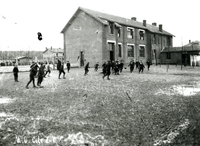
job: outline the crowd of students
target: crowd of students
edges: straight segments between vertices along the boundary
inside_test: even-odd
[[[51,68],[49,63],[48,62],[42,63],[33,62],[31,66],[30,67],[30,72],[29,76],[30,78],[26,86],[27,90],[29,85],[32,81],[34,89],[35,88],[40,87],[42,88],[44,86],[41,86],[43,80],[47,75],[50,76],[52,68]],[[110,78],[109,78],[111,74],[119,75],[123,71],[124,67],[125,69],[123,61],[107,61],[102,64],[102,69],[103,77],[102,75],[103,80],[107,75],[107,79],[110,80]],[[142,61],[143,60],[137,61],[131,60],[128,66],[130,69],[130,73],[132,73],[134,69],[138,70],[139,73],[143,73],[145,66]],[[63,75],[63,79],[65,79],[65,77],[64,62],[58,59],[57,66],[57,70],[59,71],[58,78],[58,79],[62,79],[61,78],[60,76]],[[15,82],[18,82],[18,73],[19,71],[17,65],[15,65],[13,69],[14,78]],[[88,61],[84,68],[85,71],[84,76],[88,75],[89,70],[90,66]],[[70,62],[68,60],[66,65],[67,69],[68,74],[69,73],[71,66]],[[97,62],[94,67],[94,71],[96,71],[97,73],[99,66],[99,62]],[[147,66],[148,71],[151,65],[149,61],[146,62]],[[35,77],[37,77],[37,85],[36,87],[35,81]]]

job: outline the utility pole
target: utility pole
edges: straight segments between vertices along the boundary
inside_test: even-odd
[[[181,69],[182,71],[182,67],[183,57],[183,47],[182,36],[181,39],[182,45],[181,58]]]
[[[168,73],[169,65],[169,61],[170,57],[169,50],[169,45],[167,49],[168,50],[167,55],[167,61],[166,65],[167,71]]]
[[[182,67],[183,57],[183,47],[182,45],[181,57],[181,69],[182,71]]]
[[[192,65],[194,69],[194,55],[193,48],[193,44],[192,42],[192,47],[193,59]]]

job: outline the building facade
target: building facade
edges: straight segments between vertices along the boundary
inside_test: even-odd
[[[173,64],[181,64],[185,66],[189,66],[187,65],[194,66],[200,66],[200,41],[195,41],[193,42],[189,41],[189,44],[187,44],[181,47],[167,47],[161,51],[161,63],[166,64],[166,63]]]
[[[167,46],[173,46],[173,35],[162,29],[162,25],[156,26],[156,23],[151,24],[147,24],[146,20],[143,20],[143,22],[138,22],[135,17],[128,19],[99,12],[79,7],[75,13],[66,25],[61,32],[64,37],[64,53],[65,57],[64,60],[67,61],[68,60],[73,63],[79,63],[80,66],[84,66],[85,62],[89,61],[92,67],[96,62],[102,63],[108,60],[123,60],[126,65],[133,59],[143,60],[144,63],[148,60],[153,63],[160,63],[160,52]]]
[[[50,62],[54,64],[58,61],[56,60],[59,59],[63,61],[64,59],[64,50],[60,48],[54,48],[50,47],[52,48],[46,48],[46,49],[43,53],[43,60],[46,61]]]

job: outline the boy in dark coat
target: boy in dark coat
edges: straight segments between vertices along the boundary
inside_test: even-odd
[[[19,73],[18,66],[16,64],[13,69],[14,78],[15,82],[18,82],[18,71]]]
[[[37,86],[43,87],[41,85],[41,84],[43,80],[44,76],[44,70],[45,66],[42,62],[41,65],[39,68],[38,75],[38,79]]]
[[[88,62],[85,67],[84,70],[85,68],[85,74],[84,75],[86,76],[88,74],[90,66],[89,68],[89,62]]]
[[[106,63],[105,61],[102,65],[102,68],[103,74],[106,74]]]
[[[98,71],[99,62],[98,64],[98,61],[95,65],[95,69],[93,70]]]
[[[69,61],[67,61],[67,65],[66,63],[68,72],[68,74],[71,66],[71,65]]]
[[[138,69],[139,65],[139,61],[137,59],[136,61],[136,69]]]
[[[145,63],[147,63],[148,70],[149,72],[150,65],[150,61],[149,60]]]
[[[139,74],[141,72],[142,74],[145,67],[141,60],[140,59],[139,66]]]
[[[121,74],[122,71],[124,66],[124,65],[123,61],[121,59],[119,67],[120,66],[119,68]]]
[[[119,71],[120,65],[117,60],[114,68],[114,71],[115,75],[119,75]]]
[[[60,70],[61,64],[61,62],[58,58],[57,66],[57,70]]]
[[[112,60],[111,65],[112,73],[116,72],[114,71],[115,67],[115,63],[116,64],[114,60]]]
[[[111,61],[108,61],[105,67],[106,67],[106,72],[103,76],[102,78],[104,79],[105,76],[107,76],[107,79],[110,80],[109,75],[110,77],[111,71],[111,66],[112,66],[110,62]]]
[[[59,70],[59,74],[58,79],[61,79],[60,76],[63,72],[63,77],[65,80],[65,75],[64,66],[64,62],[62,62],[60,67]]]
[[[34,80],[36,73],[37,75],[37,68],[39,67],[37,63],[33,63],[30,67],[31,68],[30,71],[30,79],[26,86],[27,90],[28,89],[28,85],[32,82],[33,82],[33,87],[35,88],[36,87],[35,82],[35,78]]]
[[[135,62],[131,61],[128,66],[130,66],[130,72],[132,73],[134,69],[134,63]]]

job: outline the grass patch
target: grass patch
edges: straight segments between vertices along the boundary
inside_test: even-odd
[[[142,75],[135,71],[131,74],[127,69],[120,75],[111,75],[111,81],[101,79],[103,75],[90,69],[89,76],[83,76],[84,72],[83,69],[72,69],[71,72],[66,74],[66,79],[58,79],[58,71],[53,71],[51,77],[47,77],[42,84],[44,88],[33,89],[31,84],[29,85],[30,89],[24,89],[29,78],[29,74],[25,72],[19,74],[19,83],[14,83],[12,74],[0,74],[0,98],[4,97],[16,99],[15,101],[7,104],[0,104],[0,113],[7,113],[15,116],[9,118],[5,117],[0,117],[1,127],[0,129],[2,134],[0,140],[3,146],[30,142],[32,146],[34,140],[37,145],[43,146],[56,144],[61,146],[73,144],[76,145],[113,145],[117,146],[138,145],[144,146],[149,145],[153,145],[155,141],[163,136],[168,134],[187,119],[190,123],[187,129],[175,137],[171,143],[161,144],[159,145],[178,145],[183,144],[187,145],[195,143],[199,144],[198,138],[200,110],[199,94],[188,97],[177,95],[156,94],[160,89],[164,90],[174,85],[183,84],[190,84],[195,81],[199,80],[198,67],[193,70],[185,68],[181,70],[173,66],[166,72],[165,66],[152,66],[149,71],[145,71]],[[70,135],[79,133],[75,141],[69,139]],[[195,72],[195,76],[188,76],[191,72]],[[40,139],[39,143],[36,138]],[[187,74],[185,76],[179,74]]]

